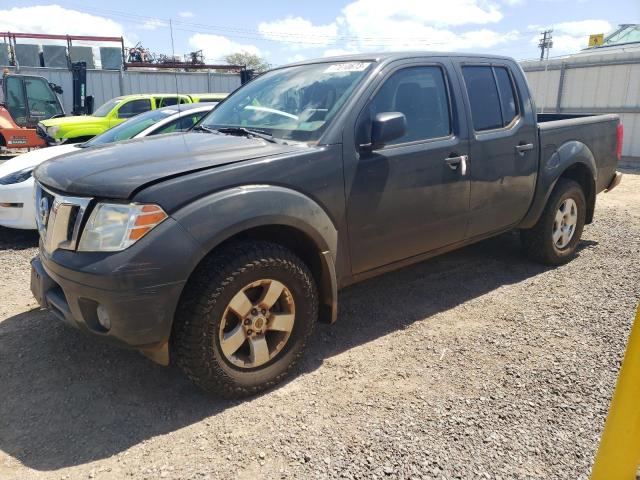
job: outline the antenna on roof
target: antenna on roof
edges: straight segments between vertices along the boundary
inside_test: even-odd
[[[177,108],[180,113],[180,106],[179,87],[178,82],[177,71],[178,70],[174,69],[174,74],[176,93]],[[175,52],[173,32],[172,24],[172,20],[170,19],[169,18],[170,34],[171,40],[172,56],[175,60]]]

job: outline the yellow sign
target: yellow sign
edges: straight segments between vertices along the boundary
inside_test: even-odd
[[[588,46],[591,47],[600,46],[603,44],[604,38],[604,34],[592,34],[591,36],[590,34]]]

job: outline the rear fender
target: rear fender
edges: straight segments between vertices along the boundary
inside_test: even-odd
[[[527,214],[517,228],[532,228],[538,220],[559,178],[563,176],[570,176],[568,172],[579,170],[588,172],[589,187],[585,193],[587,204],[587,223],[591,222],[595,200],[595,189],[597,177],[597,169],[595,159],[592,152],[584,143],[577,141],[569,141],[552,151],[547,160],[542,161],[533,201]],[[540,152],[545,156],[553,147],[547,147]]]

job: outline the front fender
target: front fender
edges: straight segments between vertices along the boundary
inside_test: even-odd
[[[558,180],[567,170],[576,165],[584,166],[590,171],[594,189],[597,178],[597,171],[596,162],[593,153],[584,143],[577,141],[569,141],[557,148],[553,145],[547,145],[541,152],[541,164],[533,200],[528,212],[518,228],[532,228],[539,218]]]
[[[315,201],[302,193],[288,188],[272,185],[247,185],[232,188],[205,196],[175,212],[172,216],[187,230],[202,247],[201,258],[196,259],[195,265],[201,261],[203,257],[221,243],[237,234],[256,227],[280,225],[292,227],[306,235],[316,246],[322,268],[322,302],[330,308],[330,321],[334,321],[337,315],[337,283],[335,263],[337,252],[338,232],[333,222],[324,209]]]

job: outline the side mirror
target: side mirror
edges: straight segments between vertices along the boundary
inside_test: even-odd
[[[58,94],[63,94],[63,90],[59,85],[50,82],[49,84],[53,91]]]
[[[384,112],[376,114],[372,123],[371,136],[371,143],[369,147],[372,150],[380,149],[392,141],[402,137],[406,134],[407,126],[405,114],[398,112]]]

